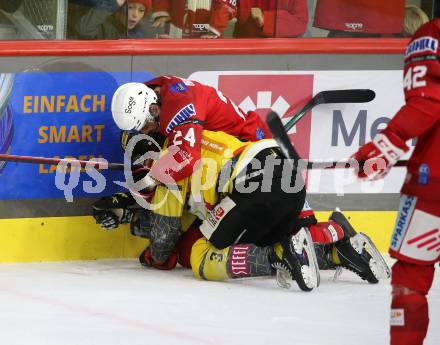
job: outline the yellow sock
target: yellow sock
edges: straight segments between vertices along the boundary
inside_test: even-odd
[[[276,254],[279,259],[282,259],[283,255],[283,249],[280,243],[276,243],[275,245],[274,243],[274,249]]]
[[[339,259],[335,245],[333,245],[331,254],[332,262],[337,265],[340,265],[341,263],[340,259]]]

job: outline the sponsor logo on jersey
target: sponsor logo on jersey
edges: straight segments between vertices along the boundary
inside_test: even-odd
[[[440,243],[440,234],[439,236],[440,228],[436,228],[425,232],[418,236],[407,241],[407,244],[416,246],[419,250],[422,248],[426,249],[427,251],[431,251],[435,250],[436,252],[440,251],[438,250]]]
[[[405,58],[407,58],[413,54],[419,53],[422,52],[429,52],[436,53],[438,48],[438,40],[432,37],[428,36],[424,36],[417,39],[410,43],[405,52]]]
[[[221,220],[220,219],[225,213],[224,209],[220,207],[219,206],[215,212],[215,217],[217,220]]]
[[[208,215],[207,220],[208,222],[212,227],[216,228],[219,222],[225,214],[225,210],[220,206],[216,206]]]
[[[427,185],[429,181],[429,177],[430,173],[429,166],[425,163],[424,163],[420,165],[418,175],[418,184]]]
[[[196,115],[196,111],[194,105],[191,103],[182,108],[182,109],[178,111],[170,121],[165,131],[168,134],[177,126],[190,118],[195,115]]]
[[[231,252],[230,257],[230,262],[229,260],[230,265],[229,269],[231,274],[233,278],[244,277],[249,276],[250,271],[247,258],[250,247],[246,245],[234,245]]]
[[[208,214],[206,218],[206,222],[203,222],[201,226],[200,225],[200,230],[204,236],[208,239],[210,238],[217,228],[222,219],[227,215],[229,211],[235,207],[236,205],[234,201],[228,197],[225,197],[221,202],[221,204],[215,206]]]
[[[404,309],[391,309],[391,313],[390,324],[392,326],[403,326],[405,325],[404,318]]]
[[[194,31],[199,32],[208,32],[210,29],[210,25],[206,23],[196,23],[192,25],[194,26],[193,27]]]
[[[256,137],[259,141],[260,140],[265,138],[265,134],[263,130],[264,129],[258,128],[257,127],[256,133]]]
[[[416,204],[417,198],[413,196],[408,196],[404,195],[400,201],[399,212],[394,231],[391,242],[391,248],[396,251],[399,250],[402,241],[409,224],[412,215]]]
[[[363,29],[363,23],[345,23],[345,27],[350,30],[355,31],[359,31]]]
[[[212,261],[221,262],[223,259],[223,254],[214,252],[210,255],[210,261]]]
[[[179,82],[172,84],[170,87],[171,91],[181,93],[188,91],[188,87],[183,83],[185,82]]]

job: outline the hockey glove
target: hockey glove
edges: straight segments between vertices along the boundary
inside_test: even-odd
[[[105,230],[111,230],[117,228],[121,224],[125,224],[130,222],[133,216],[133,211],[127,207],[133,204],[134,200],[130,195],[123,193],[117,193],[110,197],[103,197],[93,204],[93,216],[98,224]]]
[[[370,142],[362,146],[352,157],[359,162],[359,169],[357,172],[358,179],[377,180],[386,176],[391,168],[409,149],[403,140],[395,133],[388,128],[387,128],[380,133]]]
[[[162,263],[156,263],[152,257],[151,252],[149,247],[147,247],[141,254],[139,257],[139,260],[142,265],[148,267],[153,267],[160,270],[170,270],[174,269],[177,263],[177,251],[173,250],[171,254],[166,261]]]

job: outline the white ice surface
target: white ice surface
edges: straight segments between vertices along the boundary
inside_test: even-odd
[[[0,344],[5,345],[74,345],[98,344],[109,345],[215,344],[264,345],[375,345],[388,343],[388,333],[390,290],[388,281],[383,281],[376,285],[370,285],[362,281],[350,272],[345,270],[337,282],[330,281],[333,271],[322,272],[321,287],[310,293],[300,292],[296,286],[293,290],[284,290],[277,287],[274,278],[264,278],[218,282],[197,281],[190,270],[179,268],[170,272],[141,268],[136,260],[104,260],[55,263],[25,264],[0,264]],[[424,345],[439,344],[440,335],[440,280],[437,268],[437,276],[430,294],[430,331]]]

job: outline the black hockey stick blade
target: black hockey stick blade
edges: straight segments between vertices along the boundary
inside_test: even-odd
[[[317,96],[320,95],[321,102],[317,104],[330,103],[366,103],[372,101],[375,97],[375,92],[370,89],[349,89],[345,90],[333,90],[323,91],[317,94]]]
[[[276,112],[272,111],[267,115],[266,122],[271,132],[274,139],[278,144],[283,155],[287,158],[292,159],[296,161],[299,160],[299,156],[291,143],[289,138],[280,118]]]
[[[369,102],[375,98],[375,92],[370,89],[347,89],[345,90],[334,90],[322,91],[317,94],[301,109],[295,114],[291,118],[284,126],[287,133],[310,109],[320,104],[339,103],[362,103]]]

